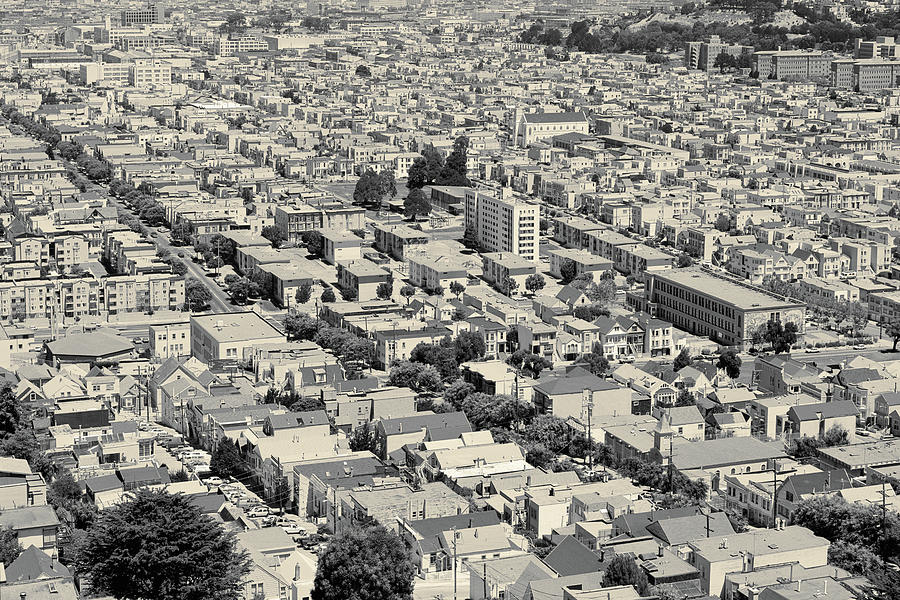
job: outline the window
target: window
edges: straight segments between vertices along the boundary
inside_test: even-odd
[[[47,528],[43,529],[43,543],[42,548],[47,549],[56,548],[56,537],[57,531],[55,527],[52,528]]]

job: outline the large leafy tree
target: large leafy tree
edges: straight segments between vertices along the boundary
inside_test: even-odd
[[[185,307],[191,312],[204,311],[209,309],[212,296],[208,289],[200,282],[196,279],[190,277],[185,284]]]
[[[436,180],[439,185],[462,186],[469,186],[472,184],[466,176],[469,141],[466,136],[460,136],[455,140],[453,150],[448,156]]]
[[[8,528],[0,530],[0,560],[6,568],[17,558],[23,549],[18,540],[17,532],[11,529]]]
[[[379,524],[366,528],[354,528],[333,537],[319,560],[314,586],[311,595],[312,600],[412,600],[413,580],[416,571],[410,552],[399,536]]]
[[[798,339],[798,328],[796,323],[790,322],[783,324],[779,321],[769,321],[763,334],[763,339],[771,346],[774,353],[782,353],[789,352]]]
[[[467,362],[484,356],[486,351],[486,347],[483,336],[479,332],[461,331],[455,340],[456,358],[458,363]]]
[[[408,170],[407,187],[411,189],[421,188],[427,185],[434,183],[444,166],[444,162],[439,152],[435,149],[433,145],[429,144],[423,148],[421,157],[416,158]]]
[[[717,368],[725,370],[727,376],[732,379],[736,379],[740,376],[742,361],[735,351],[729,350],[721,354],[717,363]]]
[[[404,210],[404,215],[413,221],[419,215],[426,215],[430,213],[432,208],[430,203],[420,188],[414,188],[409,193],[405,199],[403,204]]]
[[[235,538],[206,516],[183,495],[173,495],[163,491],[137,490],[134,499],[103,511],[87,534],[76,560],[77,571],[89,580],[92,592],[130,600],[236,600],[243,597],[242,579],[251,569],[245,553],[237,551]]]
[[[221,477],[236,477],[242,475],[245,471],[244,463],[241,457],[235,442],[225,436],[217,445],[212,455],[210,463],[210,470],[217,475]]]
[[[621,554],[616,556],[612,559],[605,572],[603,583],[604,587],[608,587],[626,585],[632,585],[641,596],[646,592],[648,585],[648,579],[645,573],[637,564],[634,558],[630,555]]]
[[[685,367],[690,366],[693,362],[691,358],[689,350],[685,347],[678,355],[675,359],[673,363],[673,370],[678,371]]]

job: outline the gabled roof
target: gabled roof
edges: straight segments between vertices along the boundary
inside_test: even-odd
[[[557,299],[569,305],[575,304],[585,295],[582,291],[570,285],[564,285],[556,295]]]
[[[655,521],[646,528],[649,533],[669,545],[680,545],[703,537],[731,535],[735,533],[733,527],[724,512],[710,513],[708,519],[706,515],[699,514]],[[707,535],[707,526],[709,530]]]
[[[10,582],[71,577],[68,569],[58,561],[53,560],[48,554],[30,544],[6,569],[6,581]]]
[[[600,378],[595,375],[588,373],[580,376],[576,371],[565,375],[551,377],[540,382],[533,388],[540,391],[549,397],[561,394],[567,394],[580,393],[584,390],[589,389],[593,391],[604,391],[621,388],[616,383]]]
[[[544,559],[544,563],[561,576],[567,576],[598,571],[601,563],[600,558],[593,552],[572,536],[566,536]]]
[[[783,485],[792,488],[798,497],[804,495],[820,492],[828,491],[834,491],[852,487],[852,482],[846,471],[841,469],[824,472],[818,472],[792,475],[786,478]]]
[[[789,410],[789,417],[791,412],[798,421],[817,421],[824,419],[856,416],[860,413],[854,402],[846,400],[821,403],[792,406]]]

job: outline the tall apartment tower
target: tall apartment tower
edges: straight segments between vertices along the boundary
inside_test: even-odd
[[[539,261],[539,207],[514,197],[511,188],[489,188],[479,190],[467,188],[465,202],[465,228],[474,233],[480,247],[488,252],[510,252],[531,261]]]

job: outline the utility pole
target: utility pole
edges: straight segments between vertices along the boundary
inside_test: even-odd
[[[593,392],[587,388],[583,390],[582,406],[586,413],[586,427],[588,442],[588,472],[593,474],[593,447],[592,440],[591,421],[593,405]]]
[[[882,514],[880,534],[880,546],[883,569],[887,570],[887,560],[885,548],[886,532],[885,533],[886,523],[886,480],[883,479],[882,484]]]
[[[773,527],[777,527],[777,495],[778,491],[777,487],[778,485],[777,476],[777,462],[773,466]]]
[[[453,596],[454,600],[457,600],[457,528],[453,527],[452,531],[453,537],[453,563],[452,567],[453,573]]]

